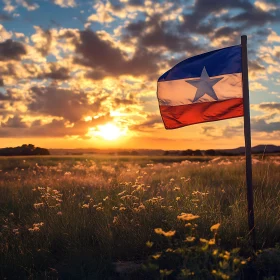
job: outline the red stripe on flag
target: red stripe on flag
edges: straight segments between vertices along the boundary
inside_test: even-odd
[[[221,101],[207,102],[191,104],[185,105],[173,106],[160,105],[160,110],[163,121],[166,129],[173,129],[181,127],[198,123],[215,121],[237,117],[244,116],[243,107],[243,98],[235,98],[233,99],[225,100]]]

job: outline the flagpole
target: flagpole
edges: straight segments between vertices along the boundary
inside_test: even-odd
[[[249,94],[248,73],[248,69],[247,46],[247,38],[246,34],[241,36],[242,56],[242,84],[243,92],[244,114],[244,128],[245,144],[246,166],[246,176],[247,194],[248,212],[248,216],[249,234],[254,250],[256,247],[255,231],[254,218],[253,196],[252,177],[252,168],[251,145],[251,139],[250,116],[250,107]]]

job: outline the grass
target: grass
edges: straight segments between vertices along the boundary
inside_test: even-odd
[[[258,253],[252,252],[248,239],[247,212],[244,159],[240,157],[221,158],[205,157],[167,157],[97,156],[57,157],[20,157],[0,159],[0,278],[15,279],[233,279],[237,277],[245,279],[262,279],[273,276],[278,280],[280,261],[280,254],[277,245],[280,241],[280,186],[279,157],[253,160],[253,173],[255,204],[255,213]],[[199,216],[197,220],[183,221],[177,218],[183,212]],[[216,223],[220,224],[218,231],[213,232],[209,229]],[[194,237],[193,242],[186,242],[186,237]],[[164,236],[166,232],[175,232],[173,236]]]

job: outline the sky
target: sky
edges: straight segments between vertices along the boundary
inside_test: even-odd
[[[116,148],[139,149],[214,149],[233,148],[244,145],[243,117],[215,122],[198,124],[172,130],[165,130],[161,119],[157,97],[157,81],[160,76],[179,62],[189,57],[216,49],[240,44],[240,36],[244,34],[248,36],[249,78],[251,113],[252,145],[265,144],[280,144],[280,0],[216,0],[182,0],[162,1],[140,0],[106,0],[102,1],[82,0],[0,0],[0,147],[17,146],[30,143],[40,147],[51,148]]]

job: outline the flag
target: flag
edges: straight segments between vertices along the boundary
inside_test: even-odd
[[[189,58],[179,63],[165,73],[158,79],[157,88],[157,95],[159,103],[160,112],[166,129],[173,129],[197,123],[208,122],[226,119],[243,116],[242,67],[242,50],[241,45],[238,45],[213,51]]]

